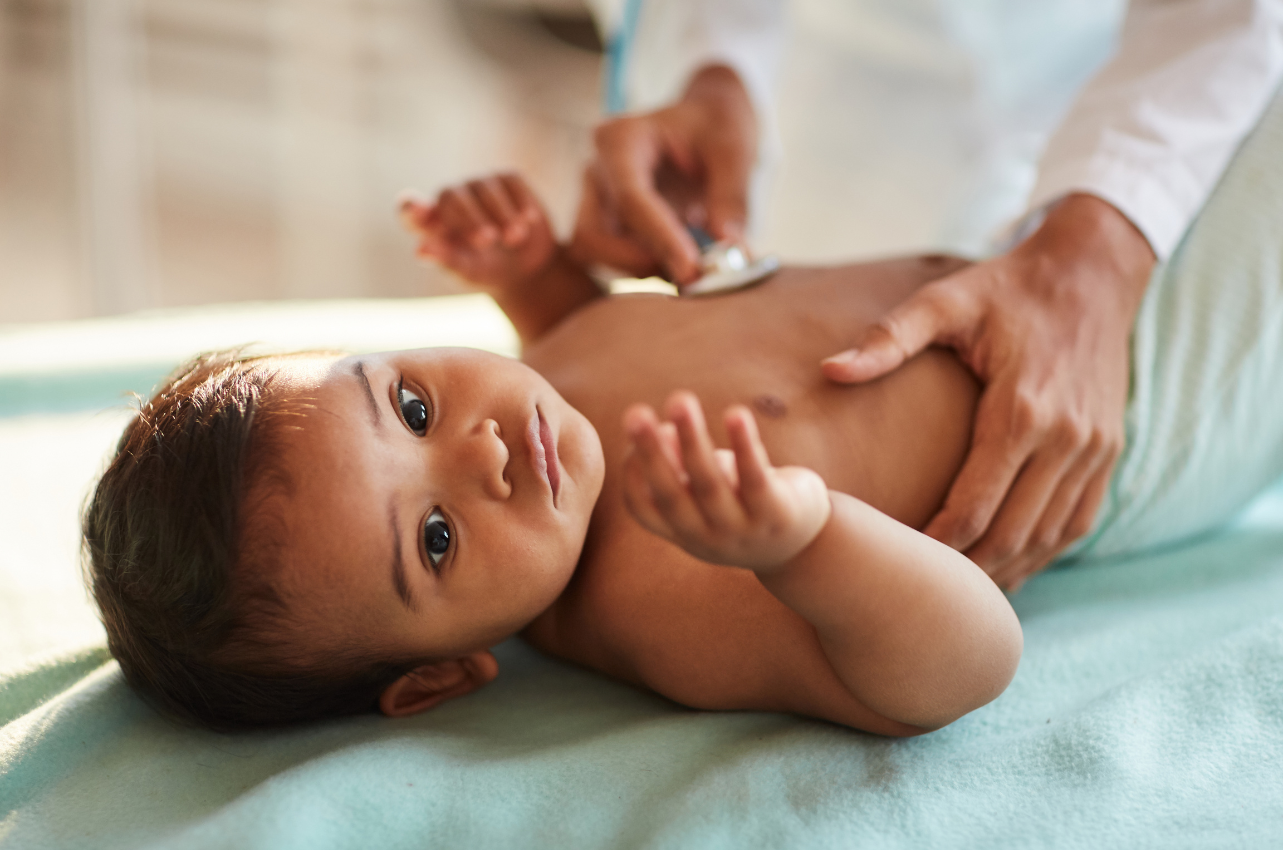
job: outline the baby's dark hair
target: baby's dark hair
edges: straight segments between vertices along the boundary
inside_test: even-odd
[[[203,355],[180,367],[126,427],[113,458],[88,502],[83,519],[87,579],[108,634],[108,644],[130,686],[164,714],[219,730],[277,725],[372,710],[382,690],[414,666],[413,660],[394,664],[355,652],[328,656],[323,665],[288,649],[288,612],[272,581],[282,548],[280,498],[293,487],[278,458],[299,408],[272,391],[281,359],[231,351]]]

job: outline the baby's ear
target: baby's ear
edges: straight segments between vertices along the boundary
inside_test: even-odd
[[[489,650],[479,650],[461,658],[422,665],[408,672],[384,689],[379,699],[379,708],[384,715],[391,717],[403,717],[419,713],[447,700],[468,694],[494,679],[498,671],[497,661]]]

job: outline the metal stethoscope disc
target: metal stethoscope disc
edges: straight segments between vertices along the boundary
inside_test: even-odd
[[[704,229],[688,224],[688,230],[700,249],[704,274],[694,283],[681,289],[682,296],[696,296],[727,292],[746,287],[762,280],[780,268],[779,258],[769,255],[753,261],[744,246],[731,242],[716,242]]]

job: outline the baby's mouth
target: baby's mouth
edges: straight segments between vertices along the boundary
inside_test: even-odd
[[[532,423],[532,446],[536,471],[548,481],[552,493],[555,507],[559,493],[561,473],[558,459],[555,435],[540,410],[536,406],[536,417]]]

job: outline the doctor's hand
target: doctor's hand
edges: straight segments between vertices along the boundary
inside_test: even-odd
[[[953,348],[983,384],[969,452],[940,510],[923,531],[973,558],[1000,586],[1013,590],[1091,528],[1124,442],[1124,411],[1128,395],[1130,331],[1156,257],[1145,238],[1117,209],[1095,196],[1076,193],[1054,207],[1036,232],[1008,253],[927,284],[871,328],[857,347],[824,360],[822,370],[835,383],[861,383],[887,374],[931,344]]]
[[[584,189],[570,250],[580,264],[604,264],[639,277],[663,272],[678,285],[693,282],[700,274],[699,252],[684,224],[698,224],[718,239],[740,240],[745,226],[749,175],[756,156],[757,126],[752,106],[740,78],[726,66],[710,66],[698,71],[678,103],[655,112],[617,117],[599,125],[594,134],[596,157],[586,171]]]

